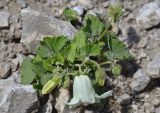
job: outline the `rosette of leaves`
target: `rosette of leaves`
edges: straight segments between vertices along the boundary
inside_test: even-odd
[[[99,18],[92,15],[86,15],[83,22],[83,27],[78,31],[73,40],[69,40],[69,38],[62,36],[55,37],[53,36],[49,36],[45,37],[40,43],[37,49],[37,53],[34,58],[27,58],[23,60],[21,67],[21,82],[24,84],[33,84],[34,88],[38,90],[44,94],[48,94],[57,87],[69,87],[72,82],[76,76],[87,75],[91,80],[94,85],[104,86],[105,82],[106,74],[105,70],[106,70],[104,65],[110,65],[110,71],[115,75],[119,74],[121,70],[119,68],[115,67],[118,61],[129,59],[132,58],[125,46],[116,37],[112,32],[108,30],[107,26],[100,21]]]

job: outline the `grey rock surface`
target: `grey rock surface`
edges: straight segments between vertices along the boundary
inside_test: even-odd
[[[11,64],[7,62],[8,63],[4,62],[1,62],[0,65],[0,78],[3,78],[4,79],[8,77],[11,71]]]
[[[131,82],[130,86],[132,90],[132,91],[139,92],[145,89],[147,85],[148,85],[150,81],[150,77],[149,77],[144,73],[142,69],[139,69],[134,75],[133,80]]]
[[[60,88],[58,93],[57,94],[58,96],[56,98],[55,109],[56,109],[58,113],[81,113],[82,109],[81,107],[79,108],[74,108],[70,109],[66,104],[67,102],[70,98],[69,94],[69,90],[67,89]]]
[[[0,28],[7,27],[9,26],[9,20],[10,14],[6,11],[0,11]]]
[[[152,58],[152,62],[151,60],[147,65],[147,73],[148,73],[150,77],[155,78],[160,78],[160,54],[156,54],[158,55],[155,55],[153,59]]]
[[[126,94],[124,94],[120,96],[119,97],[117,100],[117,102],[121,105],[127,105],[131,102],[131,98],[130,95]]]
[[[25,85],[17,84],[14,80],[9,78],[10,79],[0,80],[0,113],[30,113],[35,110],[38,109],[40,103],[39,103],[36,92],[31,85]]]
[[[21,42],[28,47],[29,50],[34,50],[36,47],[39,41],[43,39],[44,36],[52,35],[53,36],[65,35],[66,36],[70,39],[73,39],[73,37],[77,30],[69,23],[68,22],[56,19],[54,17],[45,15],[46,14],[41,14],[40,12],[26,8],[21,10],[22,22],[22,26],[23,30],[22,31],[22,35]]]
[[[43,105],[39,107],[38,113],[52,113],[53,109],[53,97],[50,93],[49,98],[46,104]]]
[[[152,27],[160,23],[160,9],[159,5],[155,2],[156,3],[152,2],[150,3],[149,3],[143,6],[139,11],[136,17],[136,21],[138,25],[139,26],[145,29]]]

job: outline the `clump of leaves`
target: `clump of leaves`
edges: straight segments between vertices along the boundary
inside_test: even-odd
[[[119,41],[114,33],[108,29],[108,27],[99,20],[99,18],[92,15],[86,15],[83,22],[83,26],[76,34],[73,40],[69,40],[69,38],[62,36],[55,37],[53,36],[49,36],[45,37],[40,43],[37,49],[37,53],[33,59],[28,57],[23,60],[21,67],[21,82],[24,84],[32,84],[35,89],[39,90],[43,94],[47,94],[51,92],[55,87],[69,87],[72,82],[76,76],[82,76],[78,79],[84,79],[82,80],[91,82],[86,77],[81,75],[85,75],[89,77],[95,86],[96,85],[103,86],[105,83],[106,74],[106,69],[104,65],[106,65],[109,67],[107,70],[108,71],[117,76],[121,73],[122,67],[116,62],[132,58],[131,55],[121,41]],[[96,98],[100,98],[94,93],[94,90],[89,89]],[[68,17],[72,18],[72,11],[70,16],[66,10],[65,13]],[[105,97],[110,94],[106,93],[101,97]],[[75,101],[76,105],[80,102],[76,102]],[[88,87],[92,88],[90,85]],[[92,93],[89,92],[87,94]],[[79,86],[74,86],[77,87]]]
[[[63,12],[63,14],[66,20],[71,22],[72,21],[77,20],[78,16],[77,12],[68,8],[66,8]]]

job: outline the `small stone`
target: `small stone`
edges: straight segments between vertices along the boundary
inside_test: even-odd
[[[132,107],[133,110],[137,111],[138,109],[138,105],[133,104]]]
[[[0,28],[8,27],[9,25],[9,20],[10,14],[8,12],[4,11],[0,11]]]
[[[74,8],[73,6],[73,10],[75,10],[79,16],[83,15],[84,11],[83,7],[79,6],[75,6]]]
[[[133,90],[131,91],[139,92],[145,89],[148,84],[149,84],[150,80],[150,78],[144,73],[142,69],[140,69],[134,74],[133,79],[130,85],[131,89]]]
[[[18,5],[22,8],[20,9],[26,8],[27,7],[27,3],[26,0],[17,0]]]
[[[152,2],[150,3],[149,3],[143,6],[139,11],[136,17],[136,21],[139,27],[140,26],[142,28],[146,29],[154,26],[160,23],[160,15],[159,11],[160,13],[160,8],[157,3]]]
[[[90,110],[85,110],[84,113],[94,113],[94,111]]]
[[[160,105],[160,101],[159,98],[156,98],[152,99],[151,103],[155,106],[159,106]]]
[[[78,1],[82,6],[83,4],[83,6],[85,9],[86,10],[93,8],[93,5],[91,0],[78,0]]]
[[[158,55],[155,55],[153,59],[152,58],[152,62],[151,60],[147,65],[147,73],[148,73],[150,77],[155,78],[160,78],[160,54],[156,54]]]
[[[159,107],[155,109],[155,113],[159,113],[160,111],[160,107]]]
[[[14,58],[12,61],[12,67],[11,67],[13,72],[17,70],[19,63],[19,62],[18,58]]]
[[[10,63],[2,62],[0,64],[0,78],[3,78],[4,79],[8,77],[11,71],[11,67]]]
[[[124,94],[118,98],[117,102],[121,105],[128,105],[130,102],[131,98],[128,94]]]

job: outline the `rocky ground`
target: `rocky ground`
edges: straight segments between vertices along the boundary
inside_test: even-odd
[[[102,106],[97,107],[91,106],[83,108],[71,109],[66,108],[64,102],[69,99],[69,90],[61,89],[52,95],[42,97],[36,94],[35,90],[30,86],[24,86],[19,83],[19,68],[21,63],[25,56],[34,54],[34,52],[37,42],[42,39],[43,36],[48,35],[64,35],[73,37],[77,30],[69,23],[62,20],[62,11],[67,7],[72,8],[78,12],[79,16],[81,16],[85,13],[96,15],[98,14],[103,16],[107,15],[107,9],[109,2],[114,2],[117,0],[1,0],[0,3],[0,113],[160,113],[160,0],[118,0],[122,5],[125,12],[124,16],[121,19],[118,24],[118,38],[126,44],[135,58],[135,61],[123,63],[124,67],[122,75],[117,78],[108,77],[107,80],[106,87],[111,87],[114,91],[113,97],[109,98],[107,102]]]

